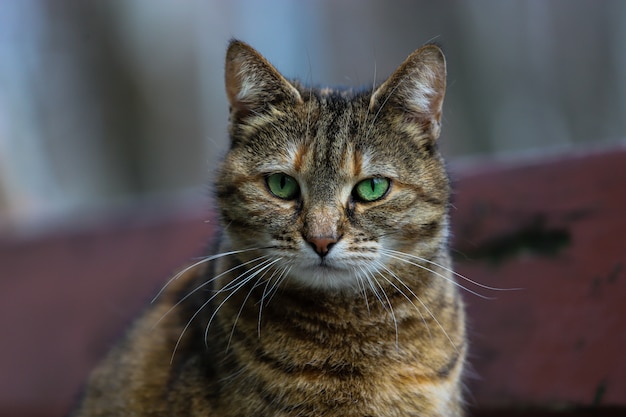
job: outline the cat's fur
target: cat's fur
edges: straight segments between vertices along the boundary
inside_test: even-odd
[[[91,377],[76,416],[462,416],[462,377],[466,348],[463,304],[455,285],[448,250],[449,182],[435,142],[439,134],[446,73],[444,57],[439,48],[430,44],[414,52],[385,83],[372,91],[313,89],[285,80],[266,60],[246,44],[232,40],[226,56],[226,92],[231,105],[230,124],[231,147],[220,170],[216,188],[223,229],[218,256],[188,270],[175,278]],[[390,187],[380,199],[366,203],[354,191],[360,181],[373,177],[390,179]],[[300,192],[285,200],[274,195],[267,182],[271,174],[286,174],[298,181]]]

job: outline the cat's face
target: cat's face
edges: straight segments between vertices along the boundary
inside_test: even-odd
[[[227,89],[231,105],[231,148],[222,167],[217,186],[220,209],[226,233],[234,250],[258,248],[245,254],[242,259],[268,265],[258,274],[303,286],[325,289],[365,288],[368,281],[393,272],[397,251],[429,257],[445,243],[447,231],[448,180],[434,142],[438,134],[445,79],[445,66],[441,53],[434,47],[423,48],[411,55],[389,80],[373,92],[353,93],[328,90],[309,90],[288,82],[259,55],[245,44],[234,43],[229,50],[226,69]]]

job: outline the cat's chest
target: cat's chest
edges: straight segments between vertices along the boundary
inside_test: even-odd
[[[249,305],[239,309],[223,306],[223,315],[232,317],[219,323],[228,330],[228,360],[221,361],[223,378],[229,382],[222,389],[228,389],[226,410],[236,402],[247,410],[243,415],[300,416],[326,416],[409,415],[423,411],[424,403],[416,400],[423,397],[424,381],[433,370],[419,363],[426,363],[422,353],[410,347],[400,347],[407,341],[395,332],[410,332],[387,316],[374,318],[371,314],[347,314],[345,308],[338,308],[335,312],[293,307],[288,309],[293,300],[281,302],[280,296],[274,301],[278,307],[273,308],[266,306],[259,319],[258,304],[249,301]],[[334,315],[341,311],[348,316],[340,319]],[[396,413],[382,412],[381,407],[387,410],[396,409]],[[231,320],[237,320],[237,325],[233,330]]]
[[[445,410],[444,406],[426,398],[436,391],[450,391],[449,387],[443,389],[425,384],[424,377],[405,373],[390,379],[389,372],[397,371],[393,368],[384,372],[373,372],[368,376],[349,370],[334,370],[327,373],[321,372],[317,369],[295,369],[287,373],[283,371],[276,372],[266,369],[265,379],[257,374],[240,378],[223,393],[218,415],[231,416],[269,416],[292,417],[319,416],[334,417],[392,416],[445,415],[433,412],[439,408]]]

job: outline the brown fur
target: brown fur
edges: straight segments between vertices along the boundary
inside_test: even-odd
[[[246,44],[233,40],[226,57],[226,89],[231,107],[231,148],[223,164],[216,187],[224,233],[220,243],[220,256],[190,269],[173,281],[93,374],[76,416],[462,416],[461,378],[466,349],[463,305],[453,280],[447,246],[449,183],[435,143],[439,133],[445,84],[445,61],[439,48],[428,45],[416,51],[377,90],[360,92],[310,89],[284,79],[264,58]],[[389,178],[391,187],[379,200],[364,202],[354,192],[359,181],[374,177]],[[277,198],[266,183],[269,174],[286,174],[297,180],[301,191],[291,199]]]

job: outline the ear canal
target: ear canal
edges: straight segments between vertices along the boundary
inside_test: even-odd
[[[251,47],[243,42],[236,40],[232,40],[227,50],[225,66],[225,79],[226,91],[232,112],[247,114],[253,112],[262,112],[269,105],[283,102],[298,103],[302,101],[298,90],[283,77],[267,60]]]
[[[401,112],[409,122],[417,122],[427,125],[433,137],[437,138],[439,133],[443,102],[446,85],[446,65],[445,58],[440,48],[434,45],[427,45],[412,53],[403,63],[372,95],[370,101],[370,111],[377,112],[383,110],[386,106],[397,112]]]

